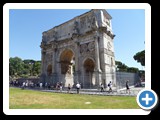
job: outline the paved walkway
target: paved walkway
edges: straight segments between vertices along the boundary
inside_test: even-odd
[[[138,92],[143,89],[145,88],[143,87],[130,87],[130,93],[126,93],[126,89],[125,88],[117,90],[114,88],[113,87],[113,92],[109,92],[108,89],[104,89],[106,90],[103,92],[99,91],[101,90],[95,89],[80,89],[79,94],[83,94],[94,95],[103,95],[104,97],[104,95],[108,96],[106,95],[111,96],[137,96]],[[67,94],[77,94],[77,92],[75,88],[72,88],[70,92],[70,93],[67,92],[67,89],[63,89],[62,91],[58,90],[50,90],[46,89],[34,88],[35,89],[31,88],[33,89],[29,88],[24,88],[26,89],[40,91],[47,92],[62,93]]]
[[[103,91],[105,92],[100,92],[100,90],[94,89],[80,89],[80,90],[79,94],[83,94],[96,95],[101,95],[105,96],[103,95],[114,96],[137,96],[138,92],[143,89],[145,88],[143,87],[136,87],[138,88],[133,87],[130,89],[130,93],[126,93],[126,89],[121,89],[117,91],[115,90],[112,91],[114,92],[108,92],[108,90]],[[70,92],[70,93],[67,92],[67,90],[62,90],[60,93],[60,90],[43,90],[45,89],[39,91],[50,92],[59,93],[72,94],[77,94],[77,93],[76,89],[72,89]]]

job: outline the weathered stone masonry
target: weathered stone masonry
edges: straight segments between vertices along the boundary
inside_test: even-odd
[[[94,88],[98,87],[102,83],[106,84],[105,85],[111,81],[113,82],[113,85],[116,85],[115,66],[114,48],[113,41],[114,35],[112,31],[111,21],[111,17],[106,10],[102,9],[93,9],[88,12],[74,18],[43,33],[42,41],[40,46],[41,48],[41,58],[42,62],[41,73],[41,79],[43,82],[47,82],[55,85],[58,82],[62,82],[66,88],[69,82],[72,85],[74,85],[78,82],[82,84],[83,88]]]

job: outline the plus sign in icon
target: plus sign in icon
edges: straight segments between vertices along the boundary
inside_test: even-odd
[[[144,89],[140,91],[137,96],[137,102],[140,107],[145,110],[150,110],[156,106],[158,100],[157,95],[153,90],[148,90]]]

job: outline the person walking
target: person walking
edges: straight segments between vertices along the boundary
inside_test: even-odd
[[[100,85],[101,89],[101,92],[104,92],[104,86],[101,82],[101,87]]]
[[[129,80],[127,80],[126,83],[126,93],[128,93],[129,92],[130,94],[129,82]]]
[[[56,87],[57,92],[60,88],[59,82],[57,82]]]
[[[112,92],[112,85],[111,80],[108,84],[109,89],[109,93]]]

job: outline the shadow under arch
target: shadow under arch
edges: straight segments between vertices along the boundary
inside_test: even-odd
[[[93,88],[96,83],[94,71],[95,71],[95,63],[94,59],[90,58],[86,58],[83,62],[83,88],[91,88],[89,89]]]
[[[74,69],[73,69],[75,65],[75,55],[72,49],[64,49],[60,54],[59,59],[60,67],[60,71],[59,82],[62,82],[63,86],[65,87],[69,86],[67,85],[69,84],[73,85],[74,81],[73,83],[74,79],[73,81],[73,75]]]

